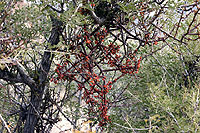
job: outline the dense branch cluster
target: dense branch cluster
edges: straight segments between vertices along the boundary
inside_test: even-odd
[[[112,88],[112,84],[118,81],[122,77],[126,74],[134,75],[139,71],[141,58],[137,59],[136,53],[125,55],[120,49],[124,46],[116,44],[116,40],[105,41],[106,37],[109,35],[108,31],[104,28],[98,28],[94,30],[91,34],[87,29],[88,27],[84,26],[82,30],[81,34],[77,35],[76,40],[76,46],[72,46],[74,51],[68,59],[61,64],[58,64],[56,70],[56,76],[52,78],[52,81],[57,84],[58,82],[62,82],[66,80],[76,81],[79,90],[84,90],[83,97],[82,97],[89,106],[89,115],[95,115],[99,114],[100,123],[98,124],[101,126],[105,125],[109,119],[107,113],[109,106],[109,102],[107,98],[108,93]],[[107,75],[112,72],[116,72],[118,76],[111,80],[107,79]]]

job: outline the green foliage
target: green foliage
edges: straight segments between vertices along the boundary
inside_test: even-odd
[[[157,86],[152,86],[148,89],[150,89],[150,97],[147,99],[151,102],[150,103],[155,110],[159,115],[164,116],[164,119],[159,122],[162,122],[158,126],[158,130],[167,132],[171,132],[174,130],[180,132],[199,132],[200,128],[198,126],[199,118],[200,116],[199,111],[199,93],[200,89],[198,85],[193,88],[189,89],[190,88],[185,88],[178,90],[176,90],[176,93],[172,95],[168,94],[167,92],[169,88],[161,88]]]
[[[132,82],[129,88],[123,96],[127,96],[132,100],[116,104],[120,107],[114,108],[112,113],[113,123],[111,126],[110,131],[115,130],[115,132],[132,132],[132,128],[134,128],[136,132],[138,128],[142,132],[198,132],[199,130],[198,123],[200,119],[199,108],[199,93],[198,76],[194,78],[189,78],[189,85],[186,87],[184,86],[187,79],[185,79],[184,74],[185,69],[187,72],[190,68],[187,64],[184,68],[182,64],[183,63],[178,54],[175,53],[167,48],[159,52],[148,58],[143,60],[142,67],[139,72],[139,76]],[[192,59],[185,55],[185,61],[187,62]],[[125,105],[128,104],[125,108],[119,105]],[[124,119],[128,116],[128,120]],[[119,125],[123,127],[119,128]]]

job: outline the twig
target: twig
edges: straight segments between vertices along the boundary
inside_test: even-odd
[[[189,34],[190,33],[190,29],[193,23],[196,21],[196,18],[198,14],[199,9],[197,12],[195,12],[194,16],[191,22],[188,27],[187,31],[182,37],[180,41],[182,42],[185,36]]]
[[[178,122],[175,117],[171,112],[167,111],[166,111],[174,120],[178,127],[181,129],[181,128],[178,123]]]
[[[121,125],[117,123],[112,123],[114,124],[121,127],[125,129],[139,131],[145,131],[151,129],[149,128],[140,128],[142,129],[138,128],[131,128],[124,126]]]
[[[3,123],[4,127],[5,127],[8,133],[12,133],[11,132],[7,124],[3,118],[1,114],[0,115],[0,119]]]
[[[127,122],[126,123],[131,127],[133,133],[136,133],[134,129],[128,121],[128,117],[123,119]]]
[[[167,70],[160,62],[157,58],[152,55],[152,56],[158,63],[164,70],[170,77],[174,82],[175,80],[173,77]]]
[[[174,39],[175,40],[179,42],[187,45],[187,43],[183,42],[180,40],[171,35],[159,27],[152,23],[152,25],[165,34],[169,37]]]

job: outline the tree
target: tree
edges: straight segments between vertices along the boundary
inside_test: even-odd
[[[13,131],[29,133],[38,132],[49,132],[53,126],[60,120],[60,114],[64,116],[73,126],[74,129],[79,129],[77,122],[79,118],[85,117],[89,121],[91,127],[95,126],[98,130],[102,130],[108,125],[112,125],[110,115],[115,116],[114,112],[116,104],[124,105],[123,101],[128,101],[131,96],[126,96],[125,92],[130,88],[134,81],[142,76],[139,71],[141,62],[148,67],[148,60],[154,58],[170,78],[174,79],[174,75],[167,70],[154,55],[159,54],[163,51],[172,54],[172,57],[179,57],[183,68],[179,70],[180,74],[180,86],[183,86],[181,81],[185,78],[184,86],[188,87],[191,81],[195,79],[196,67],[199,57],[199,51],[194,49],[198,44],[199,35],[198,30],[199,23],[198,22],[199,2],[189,2],[185,6],[181,0],[173,7],[174,1],[151,1],[147,0],[139,1],[119,1],[115,0],[109,1],[57,1],[59,0],[37,1],[31,0],[28,6],[16,10],[17,1],[1,1],[1,45],[1,64],[0,77],[2,81],[1,85],[4,90],[8,87],[14,92],[6,97],[13,107],[8,110],[12,120],[16,119]],[[64,111],[63,107],[67,108],[71,108],[71,112]],[[84,108],[80,105],[83,100],[85,104]],[[157,81],[151,81],[151,83],[157,83]],[[154,74],[162,70],[157,70]],[[153,105],[150,100],[149,105]],[[148,130],[153,129],[150,126]],[[173,17],[177,18],[175,21]]]

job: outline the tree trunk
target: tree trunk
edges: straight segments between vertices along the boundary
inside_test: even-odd
[[[23,131],[23,133],[34,133],[36,127],[40,118],[40,110],[42,103],[42,99],[44,92],[45,87],[47,80],[48,75],[54,55],[49,52],[44,52],[44,54],[40,65],[40,69],[38,70],[39,76],[38,80],[36,84],[37,84],[36,86],[37,88],[31,90],[31,98],[30,102],[31,102],[27,112],[27,115]],[[57,45],[59,42],[59,36],[61,35],[62,31],[62,27],[63,23],[52,17],[51,16],[52,23],[52,27],[51,34],[49,39],[49,43],[53,46],[53,45]]]
[[[32,95],[31,97],[31,101],[32,105],[30,105],[30,107],[27,113],[27,116],[24,128],[24,131],[22,132],[27,133],[34,133],[35,127],[38,121],[38,115],[35,110],[39,111],[40,105],[40,98],[35,95],[30,94]]]

